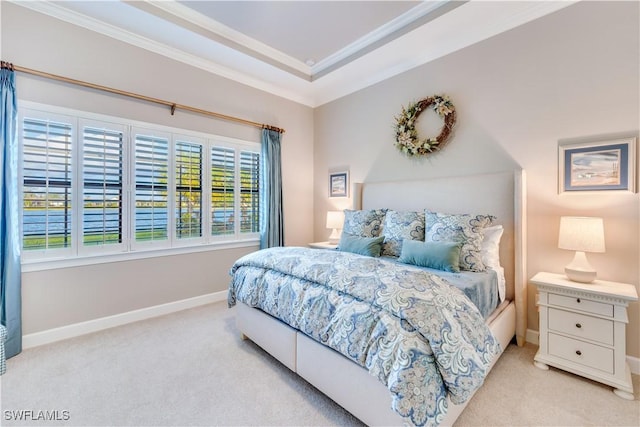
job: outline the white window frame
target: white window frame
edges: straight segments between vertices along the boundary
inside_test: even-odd
[[[171,177],[173,169],[172,142],[172,135],[168,132],[141,126],[132,126],[130,134],[130,152],[129,157],[131,160],[130,174],[131,178],[130,187],[128,192],[131,200],[130,206],[131,230],[130,251],[154,250],[171,248],[173,244],[173,235],[172,230],[174,226],[172,210],[174,196],[171,190],[172,181]],[[167,149],[169,154],[167,168],[167,208],[166,212],[167,218],[167,239],[154,241],[138,242],[135,237],[136,230],[135,217],[136,201],[135,196],[136,192],[135,167],[135,140],[137,134],[148,136],[162,138],[167,140]]]
[[[241,179],[240,175],[241,167],[241,155],[243,151],[248,152],[253,152],[253,150],[249,150],[245,148],[246,149],[239,149],[237,154],[238,168],[237,172],[238,176],[237,188],[238,202],[237,201],[239,210],[241,206]],[[240,228],[241,226],[242,218],[240,217],[237,222],[237,233],[244,235],[255,235],[259,240],[259,233],[255,232],[242,232]],[[258,223],[262,215],[258,211]],[[258,180],[261,174],[259,170]],[[260,202],[260,195],[258,194],[259,200]]]
[[[240,150],[251,151],[260,154],[260,143],[253,142],[120,118],[25,101],[19,101],[19,119],[20,163],[19,172],[20,186],[23,186],[22,156],[23,124],[24,116],[36,119],[61,121],[72,125],[72,166],[73,170],[72,187],[72,244],[69,248],[32,251],[22,250],[23,272],[46,270],[50,269],[186,253],[243,247],[254,247],[259,245],[259,233],[240,233],[239,211],[240,207]],[[82,175],[82,148],[83,130],[85,125],[123,131],[123,243],[84,247],[82,236],[82,196],[83,192]],[[135,133],[168,138],[169,147],[167,218],[168,240],[145,242],[135,242]],[[202,237],[177,239],[175,217],[175,143],[178,139],[199,143],[203,146],[201,219]],[[234,183],[235,211],[234,234],[213,236],[211,232],[211,149],[214,145],[234,149],[236,178]],[[20,191],[20,206],[23,206],[23,192]],[[22,217],[20,233],[22,237]]]
[[[234,228],[231,233],[215,235],[212,232],[211,228],[213,224],[212,216],[213,202],[211,195],[212,185],[211,172],[212,164],[209,168],[207,193],[209,197],[208,210],[207,214],[209,222],[207,230],[211,240],[222,242],[230,240],[235,240],[239,234],[239,229],[235,211],[238,204],[238,171],[237,167],[239,158],[239,149],[229,144],[224,145],[219,143],[217,145],[214,140],[208,148],[208,160],[211,165],[211,154],[213,148],[223,148],[232,151],[233,155],[234,167],[233,204],[234,210]]]
[[[105,121],[100,121],[92,119],[79,118],[77,131],[78,137],[78,145],[75,153],[77,168],[76,166],[74,177],[77,184],[71,186],[74,190],[74,195],[78,201],[79,216],[76,222],[77,227],[76,232],[78,247],[78,256],[85,256],[98,255],[106,253],[127,252],[128,248],[128,237],[130,236],[129,223],[124,217],[122,221],[122,243],[104,245],[84,245],[84,238],[84,192],[83,175],[85,167],[84,156],[84,127],[103,128],[122,132],[123,136],[122,153],[123,158],[122,171],[122,210],[123,214],[128,211],[129,200],[128,193],[128,182],[129,160],[127,154],[127,147],[130,145],[128,135],[129,130],[126,125]]]
[[[216,146],[234,149],[234,165],[235,169],[234,190],[234,209],[236,212],[236,217],[234,221],[234,234],[214,236],[211,234],[210,223],[207,232],[211,240],[216,241],[223,241],[260,240],[260,232],[250,233],[241,233],[240,228],[240,216],[238,215],[241,201],[240,164],[240,155],[241,151],[250,151],[257,152],[260,156],[260,145],[256,143],[251,143],[236,139],[225,137],[216,137],[210,141],[210,146],[208,149],[208,160],[210,163],[210,155],[211,147]],[[207,187],[209,200],[208,209],[208,216],[211,217],[211,203],[210,199],[211,179],[209,172]]]
[[[171,169],[172,183],[172,198],[171,213],[173,220],[172,235],[174,247],[188,246],[208,243],[207,228],[205,228],[205,223],[210,224],[207,220],[208,214],[208,206],[207,202],[211,198],[206,194],[207,188],[205,182],[210,182],[207,176],[208,174],[210,163],[207,158],[208,146],[206,139],[196,137],[183,134],[173,134],[171,145],[173,165]],[[175,157],[176,147],[178,142],[182,142],[201,146],[201,177],[200,186],[201,190],[200,213],[200,237],[189,237],[179,238],[177,234],[177,219],[176,217],[177,199],[176,155]],[[205,207],[207,214],[205,217]]]
[[[77,251],[77,232],[74,227],[75,219],[78,214],[78,201],[77,196],[74,191],[73,182],[77,167],[74,153],[77,151],[76,146],[78,142],[77,127],[77,120],[71,115],[67,115],[54,112],[34,111],[25,111],[19,109],[19,118],[18,135],[20,143],[19,158],[19,170],[18,175],[20,189],[19,198],[19,204],[21,213],[20,224],[20,235],[22,240],[23,234],[23,224],[22,215],[24,203],[24,191],[23,154],[24,152],[22,142],[24,138],[24,132],[23,125],[25,117],[41,120],[50,121],[56,121],[72,125],[71,141],[72,151],[71,157],[72,167],[72,175],[71,198],[72,207],[71,214],[72,219],[71,234],[71,245],[67,248],[20,251],[22,260],[37,259],[50,259],[62,257],[67,258],[73,256]]]

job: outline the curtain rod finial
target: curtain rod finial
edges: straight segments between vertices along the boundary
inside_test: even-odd
[[[278,132],[279,133],[284,133],[285,131],[286,130],[277,127],[266,124],[262,124],[262,128],[265,129]]]

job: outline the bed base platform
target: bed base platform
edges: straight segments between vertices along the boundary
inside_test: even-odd
[[[363,368],[330,348],[323,345],[258,309],[252,308],[243,303],[238,303],[236,310],[236,323],[244,338],[248,338],[356,417],[369,426],[380,426],[403,425],[405,421],[391,409],[391,395],[387,388]],[[515,335],[515,326],[516,310],[513,302],[505,302],[498,307],[495,314],[490,317],[487,323],[504,350]],[[447,426],[452,425],[462,412],[466,405],[454,405],[449,402],[449,410],[441,425]],[[494,365],[500,355],[493,360]]]

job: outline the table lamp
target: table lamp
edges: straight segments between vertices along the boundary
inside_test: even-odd
[[[572,250],[576,251],[573,260],[565,268],[565,272],[568,278],[573,281],[585,283],[589,283],[596,279],[596,271],[588,262],[585,252],[605,252],[603,219],[594,217],[561,217],[559,234],[558,247],[561,249]]]
[[[332,233],[329,237],[329,243],[333,244],[337,244],[339,242],[343,226],[344,220],[344,213],[341,211],[328,211],[326,218],[326,228],[332,229]]]

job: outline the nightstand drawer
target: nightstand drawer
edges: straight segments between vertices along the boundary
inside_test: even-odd
[[[614,308],[613,304],[604,303],[591,300],[580,297],[572,297],[550,293],[548,296],[549,304],[568,308],[569,309],[575,310],[612,317],[614,314]]]
[[[612,374],[614,371],[614,351],[611,349],[550,333],[549,332],[548,337],[549,354],[555,356],[586,366]]]
[[[613,346],[614,326],[614,322],[609,320],[557,309],[549,308],[548,315],[548,326],[550,330],[557,331],[577,337],[599,342]]]

